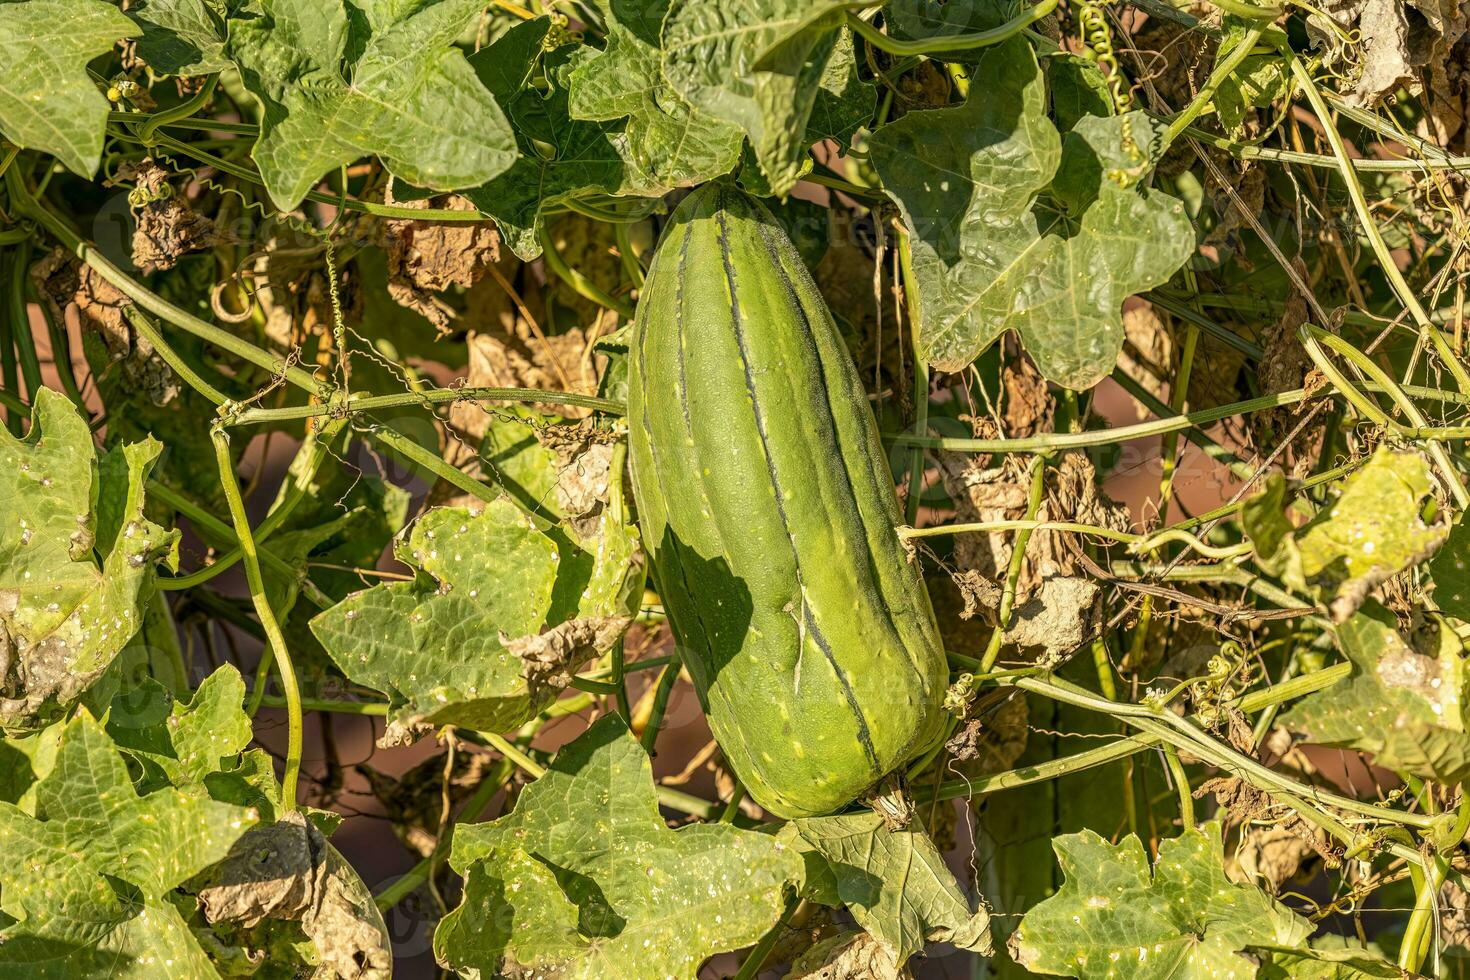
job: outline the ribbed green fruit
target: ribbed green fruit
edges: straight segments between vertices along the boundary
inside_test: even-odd
[[[865,392],[828,309],[795,248],[764,206],[729,186],[709,184],[682,202],[660,244],[639,301],[632,350],[629,407],[632,472],[644,539],[664,602],[716,739],[752,798],[784,818],[830,813],[933,744],[940,735],[947,668],[927,592],[894,529],[900,519],[892,481]]]

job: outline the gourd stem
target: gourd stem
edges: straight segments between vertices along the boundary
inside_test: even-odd
[[[286,702],[288,735],[285,764],[282,779],[282,804],[289,810],[297,807],[296,795],[303,748],[303,724],[300,692],[294,667],[285,639],[267,597],[266,588],[247,513],[234,472],[227,433],[217,426],[210,429],[222,486],[242,552],[252,602],[279,671]]]

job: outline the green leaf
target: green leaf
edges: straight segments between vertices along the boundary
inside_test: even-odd
[[[88,61],[111,50],[117,39],[138,35],[139,29],[113,5],[98,0],[25,0],[0,4],[0,133],[20,147],[43,150],[56,156],[68,169],[87,178],[95,174],[99,164],[109,104],[85,70]]]
[[[1032,972],[1092,980],[1125,975],[1136,980],[1204,980],[1231,975],[1252,976],[1256,967],[1240,951],[1251,945],[1298,946],[1313,928],[1304,920],[1254,886],[1236,884],[1227,879],[1219,824],[1212,822],[1161,843],[1158,861],[1151,870],[1143,844],[1132,834],[1115,846],[1090,830],[1058,837],[1052,842],[1067,878],[1056,894],[1028,910],[1010,943],[1017,962]]]
[[[1429,564],[1429,570],[1436,586],[1434,600],[1445,613],[1465,622],[1470,622],[1470,525],[1463,518],[1450,532],[1444,545]]]
[[[401,739],[423,726],[451,724],[497,732],[523,723],[557,695],[558,687],[538,682],[517,641],[537,638],[543,627],[559,628],[580,619],[597,628],[586,631],[604,640],[605,619],[622,616],[635,529],[625,526],[611,508],[605,511],[598,538],[580,546],[558,530],[544,532],[506,496],[475,510],[459,507],[438,508],[423,515],[397,547],[398,559],[420,571],[414,581],[381,585],[354,594],[312,619],[311,629],[340,670],[352,679],[390,695],[389,742]],[[574,669],[597,651],[575,643],[567,669]]]
[[[499,634],[517,637],[539,633],[550,608],[559,559],[556,547],[509,499],[499,498],[476,513],[461,507],[438,508],[422,516],[397,548],[399,559],[420,571],[416,581],[376,586],[349,596],[310,621],[313,632],[345,675],[391,696],[390,722],[400,727],[452,724],[496,732],[519,724],[535,711],[520,660],[503,646]]]
[[[106,730],[117,746],[140,763],[146,776],[137,784],[144,793],[161,786],[184,788],[204,785],[207,776],[217,772],[246,749],[252,738],[251,724],[242,707],[246,689],[238,669],[227,663],[204,680],[187,701],[174,701],[161,686],[150,680],[114,697],[106,719]]]
[[[990,919],[984,905],[974,911],[931,839],[918,827],[889,831],[879,813],[865,813],[793,820],[798,835],[825,860],[834,879],[837,895],[863,929],[897,952],[900,964],[923,949],[927,942],[947,942],[982,955],[991,954]]]
[[[557,481],[555,453],[541,444],[532,425],[553,421],[517,406],[506,409],[498,408],[489,415],[479,452],[483,460],[494,473],[496,484],[527,508],[536,508],[560,519],[555,490]]]
[[[1292,530],[1282,507],[1285,491],[1280,476],[1273,478],[1263,492],[1241,504],[1241,526],[1254,545],[1260,566],[1279,576],[1290,587],[1321,600],[1338,623],[1352,614],[1372,589],[1391,576],[1428,558],[1447,538],[1450,530],[1442,524],[1427,526],[1422,515],[1432,485],[1428,462],[1418,453],[1393,451],[1381,445],[1367,462],[1344,481],[1341,495],[1303,528]]]
[[[376,155],[395,176],[422,187],[446,191],[478,185],[505,171],[516,158],[515,141],[501,108],[484,88],[454,42],[484,8],[480,0],[369,0],[351,5],[340,0],[250,0],[230,20],[229,52],[261,110],[261,133],[252,152],[273,202],[284,211],[294,208],[323,176],[365,155]]]
[[[718,4],[694,0],[672,0],[662,26],[662,74],[675,91],[698,112],[738,127],[746,134],[775,195],[784,196],[798,178],[808,144],[804,136],[835,42],[835,32],[845,10],[864,4],[850,0],[730,0]]]
[[[809,145],[832,139],[843,150],[850,148],[852,136],[872,119],[875,107],[876,88],[873,83],[861,80],[858,73],[851,32],[844,28],[838,32],[836,42],[823,74],[806,128],[805,142]]]
[[[177,531],[165,531],[143,516],[143,485],[162,446],[153,440],[118,448],[98,459],[87,422],[63,395],[44,388],[38,392],[29,435],[24,441],[0,431],[0,644],[12,644],[20,660],[18,688],[0,691],[0,725],[17,726],[35,722],[42,714],[73,702],[104,670],[140,627],[142,609],[152,590],[155,561],[161,559],[176,568]]]
[[[1372,752],[1379,765],[1450,783],[1458,782],[1470,775],[1470,735],[1466,731],[1463,697],[1467,671],[1461,641],[1447,628],[1437,634],[1439,645],[1432,655],[1415,651],[1403,640],[1390,613],[1371,601],[1336,629],[1337,643],[1356,668],[1351,679],[1303,699],[1279,719],[1282,726],[1305,734],[1309,742]]]
[[[1112,98],[1106,78],[1095,62],[1079,56],[1060,53],[1047,59],[1045,64],[1053,114],[1058,128],[1063,131],[1070,131],[1079,120],[1089,115],[1107,116],[1114,113]]]
[[[487,89],[506,107],[521,151],[513,165],[490,181],[463,193],[480,210],[494,217],[506,242],[517,255],[526,261],[540,254],[539,236],[545,210],[565,200],[597,193],[618,193],[630,177],[620,144],[620,127],[607,123],[574,120],[569,113],[568,78],[590,55],[587,50],[565,45],[543,55],[542,45],[551,21],[543,17],[516,25],[472,58],[472,66]],[[527,83],[528,73],[539,66],[549,87],[544,93]]]
[[[1292,86],[1291,77],[1281,56],[1275,52],[1259,55],[1248,55],[1222,82],[1214,94],[1213,105],[1221,126],[1234,138],[1243,134],[1245,118],[1251,108],[1267,108],[1275,101],[1289,98]],[[1225,20],[1226,32],[1216,53],[1217,63],[1224,59],[1246,39],[1247,29],[1258,24],[1249,23],[1240,18],[1227,16]],[[1286,38],[1278,32],[1281,42]]]
[[[1361,948],[1329,949],[1268,947],[1253,947],[1252,952],[1263,955],[1264,959],[1256,980],[1402,980],[1408,975],[1392,963],[1372,951]]]
[[[435,934],[435,951],[441,963],[471,976],[540,975],[568,978],[645,977],[694,978],[702,962],[712,954],[753,944],[780,918],[787,892],[802,876],[802,858],[775,837],[722,824],[701,824],[670,831],[660,815],[649,758],[618,717],[606,716],[560,752],[547,773],[523,791],[512,814],[486,824],[461,825],[454,836],[451,865],[466,877],[463,903],[442,920]]]
[[[1131,185],[1143,169],[1154,130],[1145,113],[1080,119],[1064,146],[1046,115],[1043,79],[1027,41],[1018,39],[985,50],[972,77],[970,98],[962,106],[911,113],[873,133],[871,159],[911,231],[923,357],[943,370],[961,370],[1006,330],[1015,329],[1045,377],[1077,390],[1092,386],[1112,369],[1123,342],[1121,304],[1129,295],[1164,282],[1192,253],[1195,235],[1180,201]],[[1066,157],[1065,211],[1045,207],[1036,197],[1051,181]],[[1133,161],[1129,169],[1115,166],[1120,158]],[[1078,184],[1089,173],[1091,186]]]
[[[884,8],[884,18],[894,38],[906,40],[927,39],[974,33],[995,28],[1020,12],[1021,6],[1016,0],[893,0]],[[958,61],[974,61],[977,49],[969,51],[946,52],[937,55],[941,60]]]
[[[101,727],[84,711],[64,727],[55,765],[36,787],[36,813],[30,815],[9,804],[0,804],[0,843],[8,862],[0,909],[15,921],[0,931],[0,977],[55,978],[92,976],[195,979],[217,975],[167,893],[225,856],[233,842],[258,819],[253,812],[168,787],[140,797],[131,783],[124,760]]]
[[[745,133],[735,124],[694,110],[664,79],[660,69],[660,29],[670,3],[666,0],[598,0],[607,25],[607,45],[603,51],[579,61],[569,77],[569,112],[573,119],[607,122],[628,118],[624,132],[616,137],[648,192],[697,184],[729,172],[738,162]]]
[[[225,0],[146,0],[130,5],[126,14],[136,22],[143,34],[136,42],[137,53],[155,71],[162,74],[199,75],[221,71],[232,66],[225,53],[228,9]]]

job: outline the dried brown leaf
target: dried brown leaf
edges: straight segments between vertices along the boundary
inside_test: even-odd
[[[397,303],[422,315],[444,333],[450,332],[456,314],[453,308],[437,295],[452,286],[469,288],[481,279],[490,267],[500,261],[500,233],[493,222],[451,222],[408,220],[384,221],[389,276],[388,293]],[[473,211],[475,207],[462,197],[452,196],[416,202],[403,202],[397,206],[420,209],[432,207],[460,211]]]
[[[835,936],[816,945],[793,964],[785,980],[907,980],[913,975],[898,960],[897,952],[866,932],[854,932]]]
[[[148,156],[136,163],[125,162],[119,166],[114,177],[106,182],[107,187],[125,183],[133,185],[129,201],[136,224],[132,239],[133,262],[145,274],[173,268],[181,257],[187,253],[213,247],[219,240],[213,220],[193,208],[187,197],[169,183],[171,173]]]
[[[956,761],[964,764],[961,771],[970,776],[1001,772],[1012,768],[1024,752],[1028,737],[1029,706],[1026,698],[1012,693],[993,711],[967,720],[946,744],[946,748]]]
[[[176,376],[145,338],[134,333],[123,314],[133,301],[91,268],[59,247],[33,264],[30,273],[41,301],[47,304],[58,322],[64,322],[66,310],[75,307],[82,329],[100,336],[112,361],[120,362],[129,388],[143,393],[158,405],[164,405],[178,395],[179,387]]]
[[[607,505],[615,438],[611,432],[588,421],[575,425],[549,426],[535,430],[538,441],[556,454],[558,507],[577,536],[585,540],[596,535],[601,514]]]
[[[522,672],[527,681],[531,701],[538,701],[546,691],[561,691],[571,682],[573,672],[589,660],[607,651],[626,630],[631,621],[628,617],[601,616],[583,618],[564,622],[539,635],[515,638],[501,634],[501,641],[508,650],[523,661]]]
[[[392,953],[383,921],[366,886],[347,862],[298,811],[290,811],[273,824],[251,828],[212,873],[212,881],[198,895],[208,922],[232,922],[251,929],[267,919],[297,921],[316,948],[319,964],[314,976],[318,980],[387,980],[392,974]]]

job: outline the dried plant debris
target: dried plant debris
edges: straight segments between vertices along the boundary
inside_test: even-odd
[[[195,209],[185,189],[176,188],[169,180],[175,175],[150,157],[135,162],[125,162],[119,166],[108,186],[133,185],[127,199],[135,222],[132,238],[132,260],[141,272],[148,274],[173,268],[186,253],[210,248],[220,241],[213,218]]]
[[[76,308],[83,330],[100,338],[108,357],[121,365],[129,390],[143,394],[156,405],[168,404],[179,393],[179,380],[148,340],[135,332],[126,317],[134,302],[97,271],[57,248],[34,264],[30,272],[39,298],[49,306],[55,321],[64,324],[67,309]]]
[[[912,974],[906,966],[900,963],[894,950],[868,933],[859,931],[833,936],[814,946],[797,960],[786,975],[786,980],[911,980]]]
[[[501,260],[501,237],[493,221],[447,221],[385,220],[384,225],[385,246],[388,258],[388,292],[395,302],[422,315],[442,333],[449,333],[457,316],[455,308],[439,295],[452,287],[467,289],[484,277],[489,269]],[[474,207],[461,196],[402,203],[400,207],[445,209],[473,213]]]
[[[1453,0],[1327,0],[1307,21],[1308,29],[1331,65],[1350,84],[1344,91],[1356,105],[1375,106],[1403,86],[1413,91],[1419,89],[1420,69],[1437,63],[1465,32],[1467,23],[1463,6]]]
[[[536,436],[542,445],[555,452],[557,477],[556,492],[558,507],[575,533],[583,539],[595,535],[603,512],[607,506],[612,463],[615,453],[615,438],[612,432],[589,421],[575,426],[549,426],[536,429]]]
[[[501,641],[510,652],[521,659],[530,697],[538,702],[547,695],[561,690],[571,683],[573,672],[590,660],[610,650],[631,623],[631,618],[618,616],[603,616],[568,621],[538,635],[515,638],[502,634]]]
[[[387,980],[392,974],[392,951],[386,928],[368,889],[354,870],[299,811],[289,811],[273,824],[254,828],[245,834],[212,873],[212,881],[198,893],[208,923],[231,923],[250,930],[271,919],[295,922],[315,947],[317,966],[311,976],[317,980]]]

